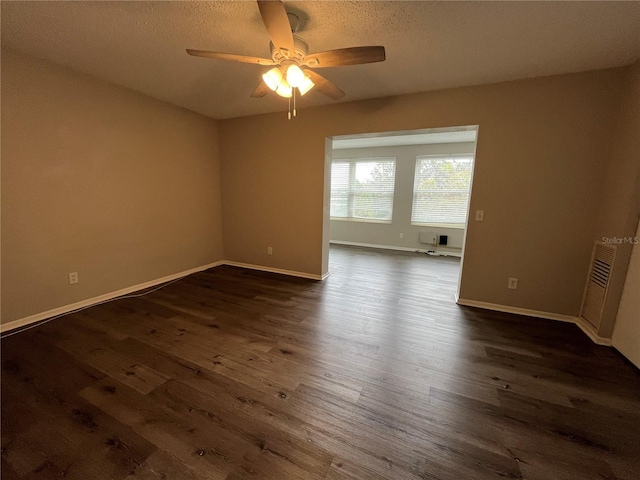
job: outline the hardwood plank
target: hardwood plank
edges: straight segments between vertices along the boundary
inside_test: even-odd
[[[112,379],[105,379],[101,383],[88,387],[81,392],[81,396],[96,407],[102,410],[152,443],[160,450],[182,460],[201,478],[216,480],[226,478],[234,466],[229,464],[231,446],[225,443],[225,439],[213,438],[193,424],[163,405],[156,405],[153,398],[143,395]],[[236,451],[231,460],[236,460],[240,452]]]
[[[572,425],[575,413],[565,407],[530,399],[518,408],[511,406],[495,407],[461,396],[433,389],[430,398],[430,403],[438,408],[441,414],[455,428],[464,428],[495,442],[518,461],[520,465],[534,465],[547,459],[548,463],[547,471],[553,471],[552,464],[557,463],[558,476],[572,471],[579,478],[584,465],[583,458],[591,459],[591,464],[603,479],[612,471],[612,466],[617,466],[624,470],[628,468],[637,469],[639,448],[633,437],[626,440],[626,429],[618,430],[612,428],[609,435],[601,436],[603,432],[595,428],[590,420],[579,426]],[[507,392],[502,394],[514,403],[519,402],[520,396]],[[545,412],[545,408],[552,411],[560,409],[564,415],[554,415],[549,412]],[[465,412],[465,418],[461,420],[460,415],[461,410]],[[620,444],[625,445],[625,449],[616,449]],[[622,463],[618,464],[619,458],[627,458]],[[531,469],[523,469],[523,475],[526,470],[531,475]],[[537,405],[532,409],[532,402]]]
[[[171,381],[155,392],[153,396],[159,396],[163,398],[163,403],[172,405],[177,409],[181,408],[197,418],[201,417],[203,421],[207,421],[218,429],[223,429],[235,436],[241,438],[249,444],[258,448],[251,448],[245,458],[249,456],[273,457],[273,464],[282,464],[279,470],[283,472],[283,478],[303,477],[307,476],[320,478],[324,477],[332,457],[326,452],[311,445],[290,432],[272,429],[268,423],[244,414],[236,408],[224,408],[218,399],[200,391],[191,388],[179,382]]]
[[[391,476],[383,475],[371,469],[352,461],[347,460],[339,457],[336,457],[332,463],[329,472],[327,473],[326,480],[386,480],[390,478],[396,478]],[[388,469],[392,470],[392,465],[390,465]],[[392,471],[388,473],[391,475]]]
[[[121,384],[115,384],[115,390],[111,393],[97,385],[89,387],[82,392],[83,397],[131,427],[165,451],[179,458],[189,458],[189,465],[200,473],[208,471],[222,478],[243,471],[251,471],[259,478],[282,478],[303,479],[323,478],[301,468],[294,460],[298,458],[276,438],[263,438],[259,432],[248,432],[227,423],[229,416],[221,417],[198,406],[198,401],[184,393],[184,387],[173,380],[148,396],[143,396]],[[172,393],[177,389],[186,396],[186,400]],[[161,412],[153,408],[155,402],[163,405]],[[190,394],[195,395],[196,391],[191,389]]]
[[[519,474],[517,467],[510,458],[451,438],[440,428],[440,436],[431,429],[419,429],[410,423],[399,421],[397,416],[380,414],[381,412],[363,407],[351,405],[334,398],[330,398],[314,389],[303,385],[296,393],[305,393],[302,398],[293,397],[292,402],[299,402],[300,408],[310,413],[317,421],[316,428],[331,429],[332,436],[337,437],[346,436],[351,444],[367,452],[373,457],[382,458],[395,468],[403,469],[419,477],[430,474],[436,468],[440,476],[435,478],[454,478],[464,472],[463,466],[467,460],[477,466],[473,475],[477,478],[489,478],[496,475],[496,470],[505,476]],[[415,461],[415,454],[421,455],[426,459],[425,463]],[[472,456],[471,461],[466,457]]]
[[[0,464],[2,479],[7,480],[17,480],[21,477],[18,474],[5,459],[3,456]]]
[[[459,266],[457,259],[348,247],[331,247],[329,278],[321,282],[226,266],[196,273],[142,297],[114,300],[2,339],[2,479],[63,478],[121,480],[211,479],[215,480],[266,479],[393,480],[522,478],[528,480],[635,479],[640,468],[640,372],[612,349],[595,345],[573,325],[459,306],[453,302]]]
[[[176,480],[198,480],[202,477],[186,463],[178,459],[163,451],[158,450],[151,455],[132,473],[125,478],[125,480],[163,480],[167,479]]]
[[[19,375],[3,375],[3,388],[19,398],[29,411],[29,417],[18,419],[26,425],[3,448],[3,458],[22,476],[44,477],[58,475],[67,478],[120,478],[136,469],[146,457],[154,451],[155,447],[138,436],[125,426],[88,404],[74,393],[67,391],[63,397],[51,395],[50,382],[40,377],[37,372],[22,368]]]

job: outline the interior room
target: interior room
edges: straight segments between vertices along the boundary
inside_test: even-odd
[[[419,252],[434,255],[462,256],[471,187],[477,128],[472,126],[452,128],[337,137],[332,140],[332,210],[330,214],[331,228],[330,243]],[[389,174],[388,185],[359,186],[374,192],[382,188],[390,193],[379,206],[374,200],[367,202],[368,210],[354,211],[354,202],[346,203],[348,195],[357,196],[355,192],[343,193],[351,172],[351,180],[357,180],[356,169],[362,166],[366,181],[388,163]],[[443,192],[427,193],[428,181],[436,181]],[[444,202],[435,203],[437,198],[443,198]],[[457,191],[449,192],[454,186]]]
[[[640,467],[640,101],[640,2],[322,2],[318,1],[50,2],[1,2],[1,258],[2,478],[210,479],[541,479],[636,478]],[[352,208],[332,201],[332,163],[370,157],[395,158],[396,181],[391,220],[382,214],[378,223],[340,220],[335,212]],[[421,158],[474,156],[464,227],[418,218],[416,176]],[[365,146],[350,143],[415,133],[441,135],[474,132],[475,138],[421,145]],[[420,239],[420,233],[436,233],[435,245]]]

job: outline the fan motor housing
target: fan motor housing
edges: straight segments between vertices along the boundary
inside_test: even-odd
[[[309,48],[307,43],[299,37],[293,35],[294,45],[294,52],[292,53],[285,49],[277,49],[271,41],[270,46],[271,56],[274,61],[279,64],[286,61],[292,61],[297,64],[301,64],[305,56],[308,54]]]

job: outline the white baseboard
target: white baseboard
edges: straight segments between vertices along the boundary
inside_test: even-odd
[[[221,265],[226,265],[279,274],[321,281],[328,277],[329,273],[318,275],[301,272],[256,265],[230,261],[219,261],[163,277],[85,300],[36,314],[9,322],[0,325],[0,333],[2,333],[54,317],[62,315],[125,295],[152,287],[180,278]],[[574,323],[595,343],[601,345],[611,346],[611,339],[598,336],[592,326],[583,319],[573,316],[490,303],[459,298],[456,294],[455,302],[459,305],[552,320]],[[410,251],[415,251],[414,249],[345,242],[335,242],[330,243]]]
[[[598,335],[593,326],[592,326],[584,319],[580,317],[574,317],[576,325],[596,344],[608,346],[612,346],[612,339],[610,338],[602,337]]]
[[[578,317],[567,315],[510,306],[466,299],[456,298],[456,303],[460,305],[479,308],[489,310],[515,314],[532,317],[572,323],[576,325],[595,343],[600,345],[611,346],[611,338],[599,337],[592,327],[584,320]]]
[[[256,265],[242,263],[222,260],[215,262],[153,280],[112,292],[36,314],[2,324],[0,324],[0,333],[2,333],[18,328],[30,325],[50,318],[59,316],[70,313],[74,311],[95,305],[138,291],[152,287],[205,270],[222,265],[227,265],[279,274],[316,280],[324,280],[330,274],[317,275]]]
[[[257,265],[231,261],[223,261],[222,264],[232,266],[272,273],[280,274],[297,277],[315,280],[323,280],[330,274],[321,275],[311,274],[303,272],[294,271],[269,267]]]
[[[395,246],[391,245],[373,244],[366,243],[345,241],[337,240],[331,240],[330,243],[333,244],[352,246],[382,249],[391,250],[412,252],[423,253],[427,253],[431,250],[420,249],[409,247]],[[436,250],[436,253],[441,256],[448,256],[461,257],[461,252],[448,251],[442,250]]]
[[[182,277],[218,266],[225,262],[220,261],[197,267],[178,273],[170,275],[136,285],[71,304],[60,307],[9,322],[0,325],[0,333],[1,333],[38,322],[53,317],[62,315],[84,308],[94,305],[125,295],[159,285]]]
[[[566,322],[575,323],[575,317],[567,315],[553,313],[504,305],[478,301],[459,298],[455,301],[459,305],[474,307],[490,310],[527,316]]]

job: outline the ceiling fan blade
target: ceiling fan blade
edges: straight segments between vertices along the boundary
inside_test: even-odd
[[[345,48],[310,54],[305,57],[303,61],[304,65],[315,68],[342,66],[364,64],[384,61],[386,57],[384,46],[364,46],[362,47],[355,47]]]
[[[326,95],[335,100],[337,100],[345,96],[345,93],[338,87],[333,83],[324,77],[310,69],[305,69],[304,72],[311,80],[315,84],[315,88],[320,92]]]
[[[259,0],[257,1],[262,19],[273,44],[278,49],[285,49],[293,56],[294,48],[294,42],[290,23],[285,9],[283,3],[279,0]]]
[[[265,96],[270,90],[268,86],[263,82],[260,82],[260,83],[252,93],[251,96],[253,98],[260,98]]]
[[[206,51],[200,50],[188,49],[186,50],[189,55],[202,57],[222,60],[263,65],[267,66],[276,64],[273,60],[264,58],[249,56],[232,54],[219,52]]]

